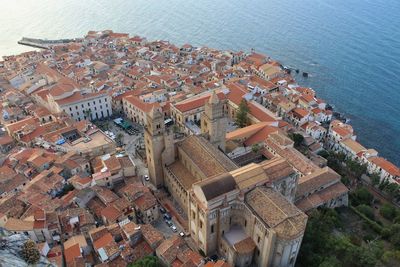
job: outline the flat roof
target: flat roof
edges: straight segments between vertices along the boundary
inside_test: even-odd
[[[233,246],[237,243],[247,238],[248,237],[247,235],[242,228],[243,227],[237,226],[232,226],[229,231],[224,234],[224,235],[225,240],[230,244],[228,245]]]

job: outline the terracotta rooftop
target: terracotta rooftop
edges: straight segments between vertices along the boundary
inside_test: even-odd
[[[164,237],[162,233],[149,224],[143,224],[145,225],[141,225],[141,230],[143,237],[150,246],[158,246],[164,239]]]
[[[236,189],[237,187],[236,181],[230,173],[222,173],[211,178],[203,181],[197,184],[201,189],[203,193],[206,200],[208,201],[213,199],[217,197],[232,191]]]
[[[79,244],[75,244],[71,246],[65,249],[64,248],[64,253],[65,261],[68,263],[72,262],[75,258],[83,256],[81,254],[81,253]]]
[[[369,157],[368,160],[379,167],[383,169],[391,175],[392,175],[395,177],[400,177],[400,168],[395,165],[392,163],[381,157]]]
[[[214,147],[208,142],[200,138],[202,137],[194,136],[193,135],[188,137],[178,145],[187,155],[190,155],[190,157],[196,166],[203,172],[206,177],[210,177],[224,172],[232,170],[237,168],[235,164],[221,152]]]
[[[320,191],[314,193],[300,200],[295,203],[298,208],[305,212],[318,207],[326,203],[343,195],[348,193],[348,189],[345,185],[340,182],[338,182]]]
[[[245,198],[245,202],[266,225],[270,228],[274,229],[279,237],[285,239],[292,239],[303,234],[305,230],[307,220],[307,216],[295,206],[274,190],[270,188],[262,187],[258,187],[246,194]]]
[[[167,167],[177,178],[183,187],[187,190],[189,190],[195,182],[199,181],[199,179],[191,174],[190,172],[183,164],[179,159],[172,164]]]
[[[308,194],[320,189],[321,187],[325,187],[332,184],[340,181],[340,175],[328,167],[324,167],[317,170],[311,174],[306,176],[300,177],[297,188],[296,193],[296,198],[300,198],[305,196]]]

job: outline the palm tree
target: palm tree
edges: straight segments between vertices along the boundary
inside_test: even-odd
[[[123,141],[124,135],[122,133],[118,133],[116,136],[115,141],[117,144],[117,145],[121,146],[123,145]]]

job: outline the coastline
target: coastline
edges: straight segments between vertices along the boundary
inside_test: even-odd
[[[4,60],[11,57],[16,56],[33,51],[40,51],[49,47],[54,44],[55,45],[65,44],[69,42],[78,42],[82,40],[82,38],[75,38],[73,39],[58,39],[54,40],[40,39],[31,39],[38,41],[38,44],[33,43],[29,44],[18,41],[18,45],[29,47],[28,51],[21,53],[9,56],[3,56]],[[304,71],[303,71],[298,68],[291,66],[290,67],[282,64],[282,62],[278,62],[283,69],[287,71],[287,70],[291,70],[287,73],[293,77],[298,76],[304,79],[312,79],[314,74]],[[345,123],[352,125],[350,119],[345,114],[347,113],[344,111],[340,111],[336,110],[334,105],[327,103],[327,105],[333,113],[333,118]],[[40,42],[46,43],[43,47],[40,47]],[[295,83],[302,87],[302,85],[298,83],[295,78]],[[24,37],[22,37],[22,40],[26,38]],[[318,95],[318,88],[316,92]],[[28,40],[32,38],[27,38]],[[294,75],[292,74],[294,71]],[[362,136],[362,131],[361,134]]]

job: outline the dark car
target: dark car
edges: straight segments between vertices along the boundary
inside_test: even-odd
[[[172,219],[171,215],[167,212],[163,215],[164,219],[168,220],[171,220]]]
[[[161,213],[165,214],[166,212],[166,210],[162,207],[159,208],[159,209]]]

